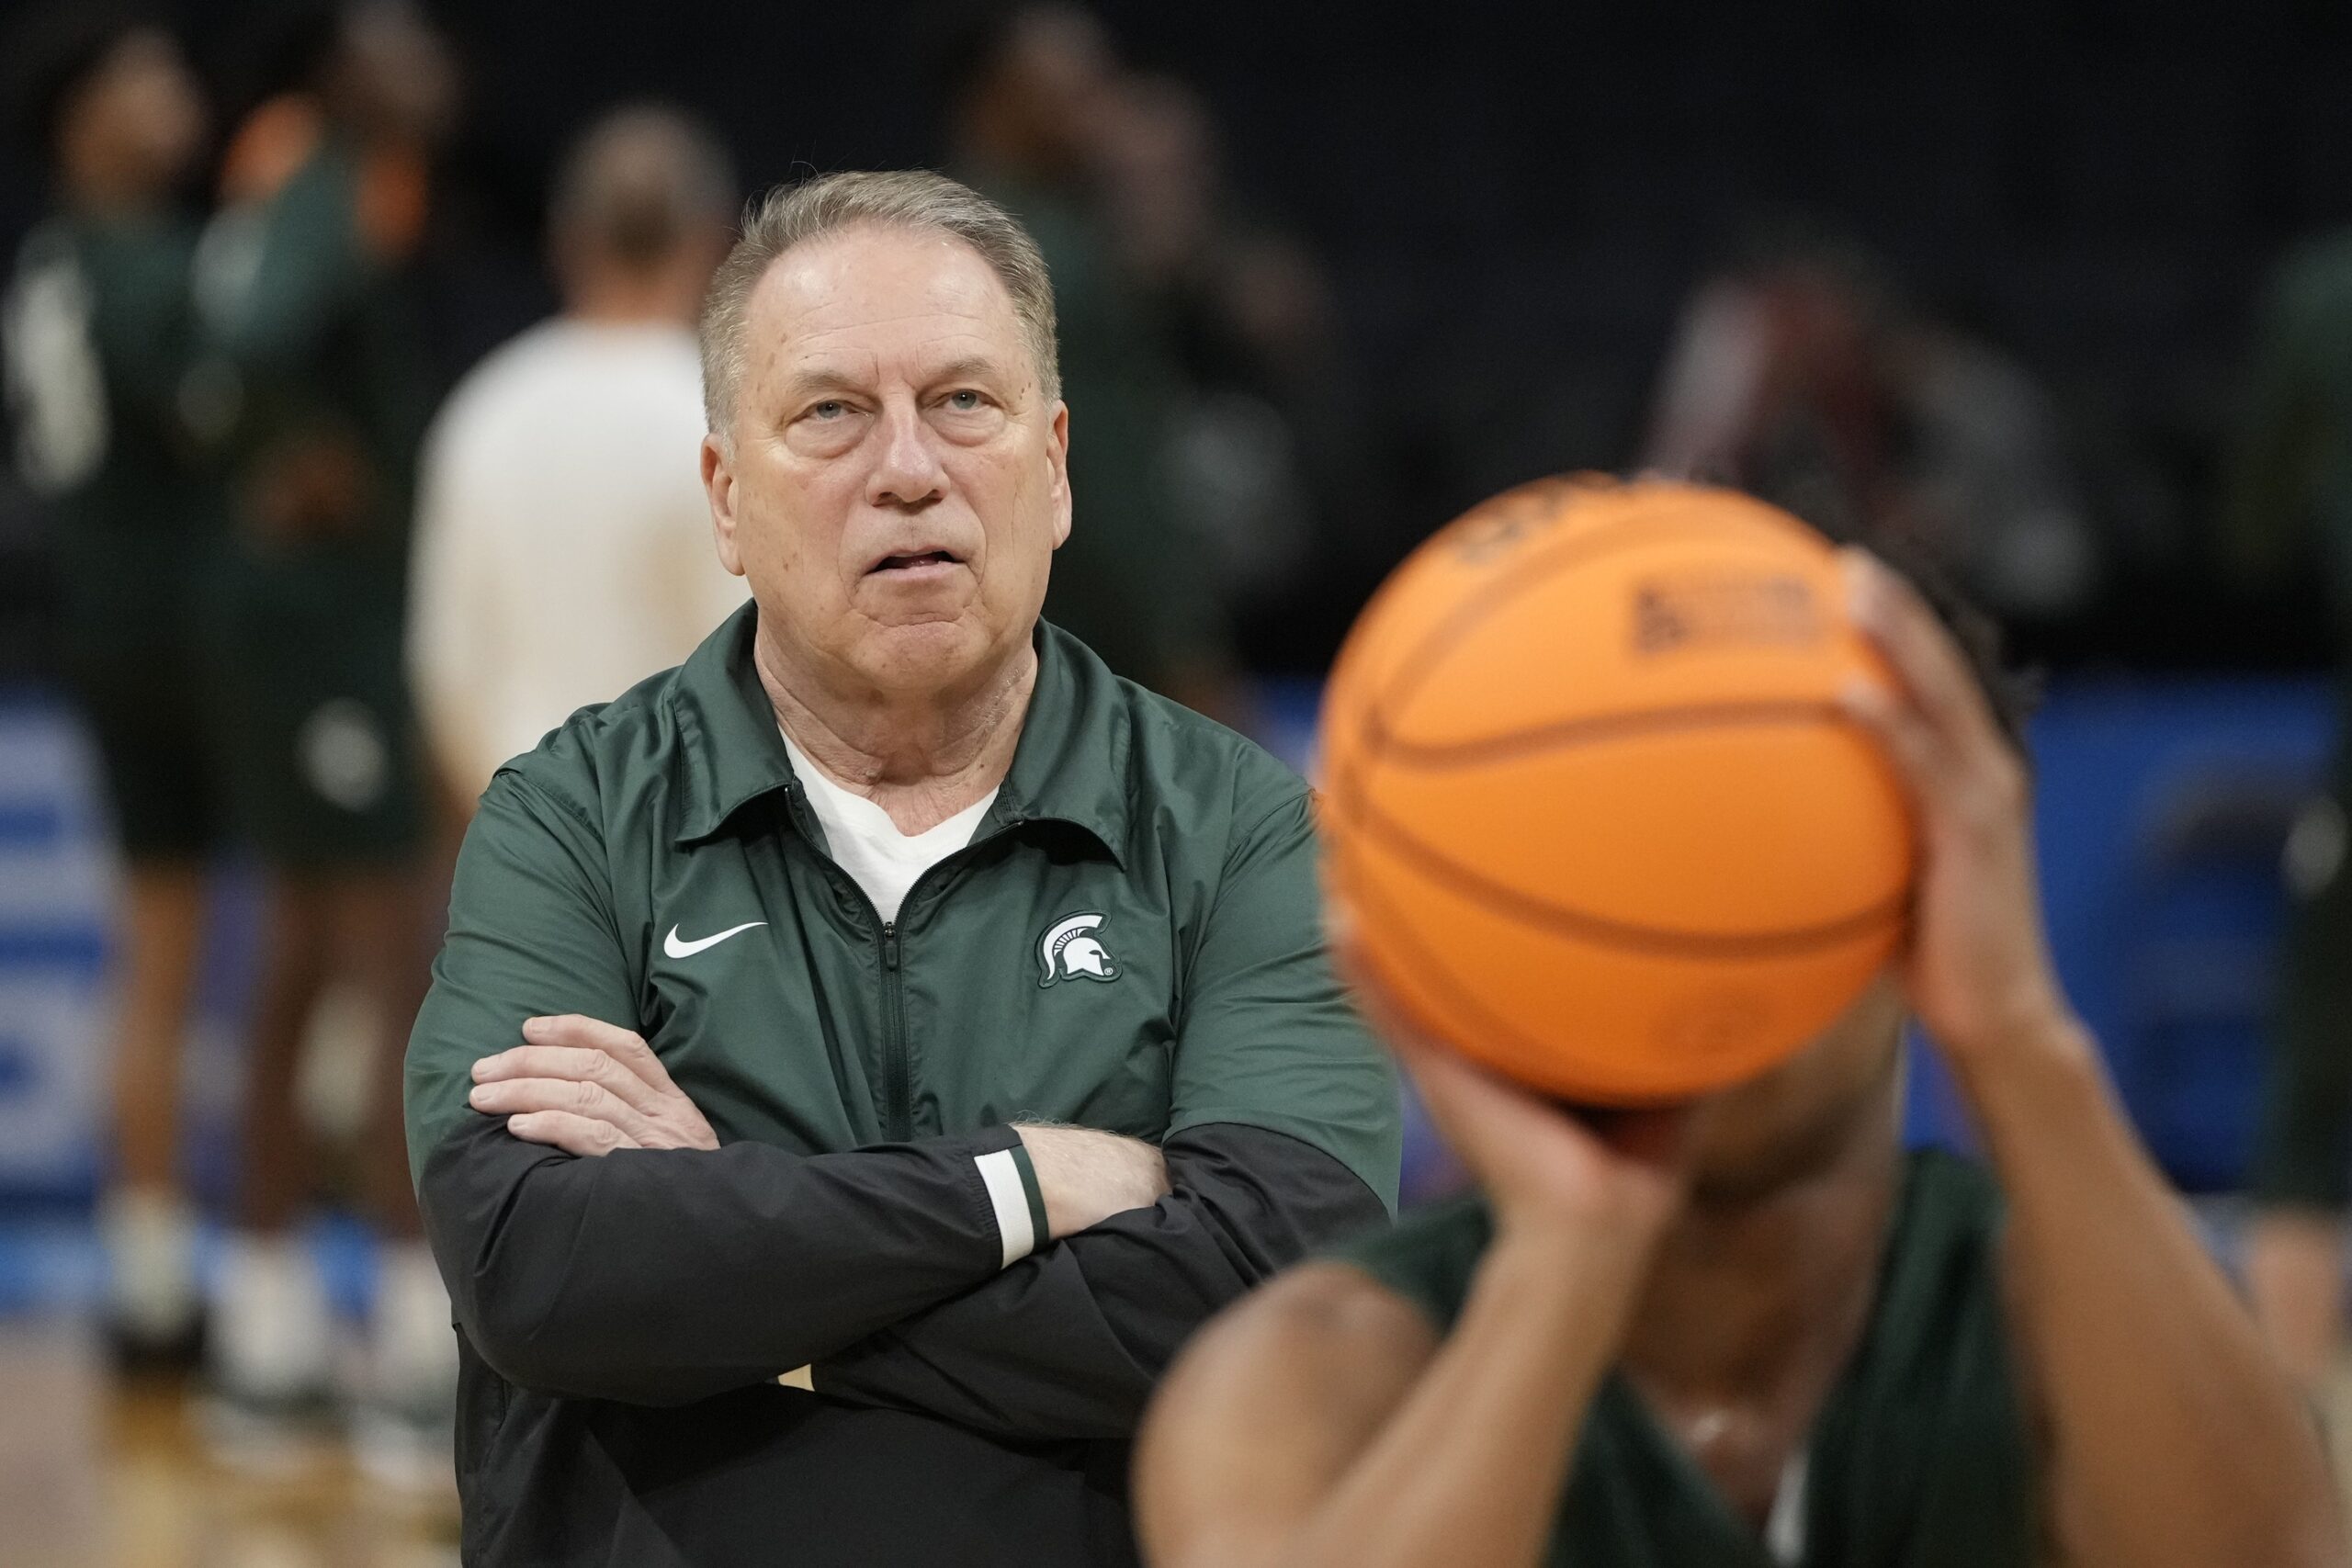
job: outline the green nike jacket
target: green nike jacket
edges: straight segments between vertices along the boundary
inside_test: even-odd
[[[458,1450],[466,1562],[492,1565],[1126,1563],[1125,1444],[1154,1381],[1189,1333],[1227,1302],[1310,1249],[1382,1219],[1393,1205],[1400,1135],[1391,1069],[1351,1011],[1321,950],[1308,792],[1296,776],[1244,739],[1119,679],[1076,640],[1041,623],[1037,682],[1010,772],[971,844],[925,873],[889,925],[829,854],[751,662],[756,607],[746,606],[680,667],[573,718],[492,781],[459,858],[447,937],[407,1056],[407,1128],[426,1225],[455,1303],[462,1356]],[[467,1103],[471,1062],[517,1043],[525,1017],[582,1012],[641,1032],[719,1134],[718,1151],[626,1151],[587,1160],[517,1139]],[[1018,1120],[1058,1120],[1152,1139],[1164,1149],[1172,1195],[1065,1240],[1040,1245],[1034,1179],[1012,1159]]]

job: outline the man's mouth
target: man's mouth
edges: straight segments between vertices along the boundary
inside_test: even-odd
[[[868,575],[918,571],[923,569],[958,564],[960,559],[949,551],[941,549],[914,553],[886,556],[869,569]]]

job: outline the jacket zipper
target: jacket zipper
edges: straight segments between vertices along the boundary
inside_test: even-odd
[[[879,936],[883,971],[884,1016],[882,1113],[886,1134],[893,1141],[908,1141],[913,1137],[910,1069],[904,1019],[904,988],[899,932],[896,921],[884,921],[870,899],[837,864],[830,864],[831,873],[865,905]],[[910,886],[900,910],[912,904],[926,883],[938,873],[1027,818],[1016,815],[991,832],[927,868]]]
[[[903,992],[899,934],[895,922],[884,921],[880,929],[884,974],[884,1105],[888,1134],[894,1141],[905,1141],[912,1137],[909,1057],[905,1034]]]

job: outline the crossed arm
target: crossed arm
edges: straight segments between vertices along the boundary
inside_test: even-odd
[[[460,871],[450,936],[410,1058],[413,1149],[426,1223],[464,1330],[489,1364],[514,1383],[548,1393],[675,1404],[806,1370],[820,1396],[920,1411],[1010,1438],[1125,1438],[1178,1345],[1209,1314],[1320,1242],[1383,1217],[1384,1200],[1323,1147],[1233,1117],[1199,1117],[1156,1145],[1089,1129],[1010,1126],[812,1156],[744,1140],[724,1145],[639,1036],[547,1005],[558,998],[616,1018],[634,1017],[591,841],[509,773],[487,794]],[[1026,1153],[1046,1220],[1035,1250],[1011,1262],[983,1157]],[[1389,1105],[1387,1079],[1368,1051],[1334,1053],[1329,1067]],[[478,1062],[465,1043],[537,1007],[521,1045]],[[1233,991],[1263,996],[1264,976],[1241,974]],[[1213,1007],[1212,985],[1194,987],[1193,1017]],[[570,860],[549,852],[549,835],[571,845]]]

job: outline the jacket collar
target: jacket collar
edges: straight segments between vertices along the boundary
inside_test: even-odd
[[[1033,634],[1040,668],[1011,767],[988,816],[992,827],[1015,827],[1033,821],[1059,821],[1086,831],[1123,865],[1127,852],[1130,810],[1126,784],[1131,718],[1115,677],[1081,642],[1041,620]],[[670,700],[676,721],[684,807],[675,841],[681,846],[714,836],[746,805],[780,790],[795,797],[799,788],[752,660],[757,607],[748,603],[700,645],[679,671]]]

